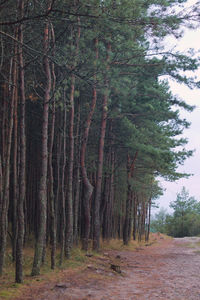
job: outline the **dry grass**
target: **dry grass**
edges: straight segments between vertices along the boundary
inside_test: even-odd
[[[141,242],[140,242],[136,239],[135,241],[131,240],[128,245],[124,245],[122,240],[116,239],[112,239],[108,241],[102,241],[101,246],[102,246],[102,250],[105,251],[106,249],[115,250],[120,250],[118,251],[127,250],[134,251],[141,247],[150,246],[157,242],[159,238],[163,239],[168,238],[168,237],[162,234],[150,234],[150,237],[148,242],[146,242],[143,238]]]
[[[34,253],[34,247],[28,247],[24,249],[24,284],[15,284],[15,264],[12,260],[11,249],[8,249],[6,256],[4,272],[2,277],[0,277],[0,299],[14,299],[14,297],[20,297],[20,294],[22,294],[25,287],[37,282],[37,283],[47,281],[53,280],[59,276],[59,272],[65,269],[72,270],[77,270],[77,272],[84,269],[91,260],[85,255],[85,251],[82,251],[80,247],[73,248],[70,260],[64,260],[63,265],[60,267],[58,263],[59,261],[59,250],[56,257],[57,263],[56,270],[50,270],[50,252],[47,248],[46,258],[45,262],[41,268],[41,276],[32,277],[30,276],[31,272]],[[134,251],[142,247],[149,246],[157,242],[159,236],[150,235],[150,239],[148,243],[144,241],[144,240],[140,242],[136,241],[131,241],[127,246],[123,245],[123,241],[118,239],[114,239],[107,241],[101,241],[101,252],[95,252],[90,249],[89,252],[93,254],[94,258],[93,263],[95,264],[96,259],[101,258],[103,253],[107,250],[116,250],[121,251],[125,250],[130,251]]]
[[[72,250],[71,259],[65,260],[61,266],[57,263],[55,270],[51,270],[50,265],[50,252],[47,248],[46,258],[45,262],[41,268],[41,275],[34,277],[30,276],[31,272],[34,254],[34,249],[29,247],[24,249],[24,262],[23,266],[24,274],[24,284],[15,284],[15,264],[12,260],[11,249],[8,249],[5,259],[5,265],[3,275],[0,279],[0,299],[13,299],[13,296],[18,297],[23,289],[24,286],[32,283],[35,281],[42,281],[56,277],[59,271],[63,269],[69,269],[67,268],[73,269],[77,268],[86,264],[88,259],[83,251],[79,248],[75,248]],[[59,250],[57,253],[57,262],[59,262]]]

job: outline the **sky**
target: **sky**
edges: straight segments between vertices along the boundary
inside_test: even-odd
[[[168,212],[172,212],[169,206],[170,201],[176,200],[176,196],[181,190],[184,185],[189,192],[190,196],[194,196],[196,200],[200,201],[200,89],[190,89],[184,85],[171,80],[169,80],[171,90],[173,94],[177,95],[181,98],[185,100],[186,103],[196,106],[195,110],[191,113],[183,111],[180,112],[180,116],[187,119],[191,124],[189,129],[184,130],[183,137],[186,137],[188,139],[188,143],[185,149],[191,150],[195,149],[193,156],[185,161],[184,165],[179,167],[177,170],[179,172],[183,172],[193,174],[189,179],[181,179],[175,182],[168,182],[161,178],[160,181],[161,186],[165,189],[164,195],[159,198],[156,202],[159,206],[158,210],[154,208],[152,211],[154,213],[158,212],[161,207],[167,209]],[[185,30],[184,34],[182,38],[177,40],[172,37],[167,38],[166,42],[167,48],[176,44],[176,50],[186,51],[190,48],[194,48],[196,51],[200,51],[200,28],[195,30]],[[197,80],[200,81],[200,69],[193,73],[189,73],[193,76],[197,76]],[[198,1],[189,0],[187,5],[191,5],[196,3]]]

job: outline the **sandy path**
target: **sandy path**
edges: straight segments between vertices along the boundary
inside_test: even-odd
[[[145,247],[135,252],[125,251],[109,251],[107,257],[95,268],[89,266],[79,274],[63,274],[62,283],[53,281],[48,284],[44,284],[36,289],[34,287],[28,290],[22,300],[42,300],[46,299],[51,300],[106,300],[128,300],[147,299],[152,300],[156,299],[191,300],[196,300],[200,299],[200,243],[200,238],[184,238],[171,240],[169,239],[159,241],[159,243],[149,247]],[[120,254],[118,260],[122,270],[122,275],[116,275],[108,269],[109,261],[110,257],[115,257]],[[60,283],[60,287],[55,285]]]

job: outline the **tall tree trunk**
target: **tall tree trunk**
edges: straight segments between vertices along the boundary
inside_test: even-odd
[[[62,152],[63,150],[62,161],[61,182],[61,213],[60,240],[61,247],[60,254],[60,265],[62,265],[64,254],[65,243],[65,239],[66,219],[66,215],[65,196],[65,187],[64,189],[65,183],[65,179],[66,159],[66,117],[67,119],[66,112],[66,104],[65,89],[64,92],[63,99],[64,103],[63,122],[63,137]]]
[[[16,252],[16,283],[23,283],[23,253],[24,231],[24,207],[26,192],[26,180],[25,176],[26,176],[25,172],[26,164],[26,147],[25,124],[25,93],[24,74],[24,70],[23,51],[22,47],[23,41],[23,28],[22,23],[19,28],[19,38],[20,44],[19,53],[20,75],[20,99],[21,97],[20,106],[20,157],[19,180],[19,196],[17,208],[18,217],[17,221],[18,227],[17,237]],[[19,8],[21,19],[24,14],[24,0],[19,0]]]
[[[6,247],[8,221],[8,218],[9,196],[10,180],[10,168],[11,146],[12,142],[13,124],[14,109],[15,97],[15,90],[16,86],[13,86],[13,90],[10,103],[10,114],[8,120],[8,126],[7,133],[4,137],[3,146],[5,146],[4,150],[5,152],[3,158],[2,156],[3,161],[2,166],[3,164],[2,185],[2,199],[0,199],[0,206],[1,204],[0,211],[0,276],[2,275],[3,271],[4,260]],[[14,66],[13,75],[15,78],[16,74],[16,66]],[[7,85],[5,85],[5,89],[9,89]],[[4,133],[4,128],[3,131]]]
[[[19,193],[18,184],[19,184],[18,179],[18,127],[18,96],[17,79],[17,75],[19,74],[15,74],[13,80],[14,80],[13,84],[15,87],[13,91],[17,94],[13,97],[15,97],[14,118],[14,129],[13,136],[14,134],[13,141],[13,187],[12,206],[12,253],[13,261],[16,261],[16,251],[17,231],[17,209],[18,191]],[[16,66],[15,66],[17,58],[17,45],[15,46],[14,63],[14,69],[16,69]],[[18,33],[16,33],[16,38],[18,38]]]
[[[55,179],[56,183],[55,196],[55,212],[56,224],[57,240],[61,241],[59,240],[61,239],[60,230],[62,216],[61,213],[62,199],[61,195],[62,185],[62,170],[61,166],[63,167],[63,161],[61,165],[61,162],[63,151],[62,147],[63,145],[63,137],[60,131],[56,130],[56,129],[61,128],[62,128],[63,124],[63,116],[62,116],[60,108],[56,111],[55,121],[56,121],[55,127],[56,132],[55,133],[55,150],[56,154],[55,159],[56,157],[55,168]],[[65,107],[65,103],[64,106],[62,107]]]
[[[111,119],[110,121],[107,138],[109,142],[108,141],[109,144],[106,162],[106,169],[109,170],[105,172],[104,187],[103,197],[101,204],[100,213],[102,229],[102,235],[104,239],[108,239],[111,238],[112,234],[113,222],[113,205],[114,187],[113,189],[114,183],[114,161],[113,140],[113,129],[112,131],[113,124],[113,120]]]
[[[72,75],[71,82],[70,104],[70,115],[69,136],[69,156],[68,171],[68,175],[67,180],[68,178],[67,191],[66,212],[67,223],[66,226],[66,241],[65,254],[66,258],[70,258],[70,251],[72,246],[73,240],[73,175],[74,155],[74,95],[75,81],[75,77],[76,76]]]
[[[44,63],[46,78],[46,83],[44,100],[43,111],[42,139],[41,171],[41,175],[39,189],[39,194],[38,196],[40,213],[39,220],[39,224],[38,233],[35,246],[34,263],[33,261],[32,276],[40,274],[40,268],[42,259],[42,255],[45,242],[46,227],[47,211],[47,176],[48,154],[48,128],[49,106],[51,86],[51,73],[50,68],[49,59],[47,55],[49,44],[49,25],[50,24],[46,23],[44,34]]]
[[[150,231],[151,217],[151,204],[152,200],[151,197],[149,197],[147,205],[148,210],[147,212],[148,218],[146,231],[145,240],[146,241],[148,242],[149,240]]]
[[[55,205],[54,184],[54,178],[52,160],[53,146],[54,142],[55,124],[55,100],[53,97],[52,110],[51,129],[50,133],[49,148],[49,157],[48,161],[49,167],[48,166],[49,172],[49,196],[50,216],[50,234],[51,254],[51,269],[54,269],[55,267],[56,244],[56,224],[55,209]],[[55,90],[56,78],[55,74],[55,70],[54,63],[52,63],[52,75],[53,79],[52,86],[52,92],[54,96]],[[53,25],[51,25],[51,32],[53,43],[53,47],[55,47],[55,39]]]
[[[0,210],[2,208],[1,204],[3,203],[1,203],[2,199],[3,185],[3,177],[2,164],[1,153],[0,156]]]
[[[80,198],[80,136],[79,138],[80,132],[80,101],[78,101],[77,118],[76,137],[75,143],[76,145],[76,160],[75,179],[75,188],[76,186],[74,193],[74,207],[73,214],[74,212],[73,227],[73,240],[75,245],[78,245],[78,217]]]
[[[89,113],[85,124],[85,129],[83,135],[83,139],[81,149],[81,168],[83,183],[83,202],[84,224],[84,229],[82,239],[82,248],[87,251],[88,249],[88,245],[90,233],[90,199],[91,199],[94,187],[92,185],[88,177],[86,168],[85,163],[85,159],[88,139],[90,127],[91,125],[92,119],[96,105],[97,96],[96,83],[96,73],[94,76],[94,80],[93,95]],[[96,61],[98,60],[98,39],[96,38],[94,42],[95,45]]]
[[[130,161],[130,157],[128,154],[127,161],[127,191],[126,208],[126,212],[124,225],[123,232],[123,241],[124,245],[127,245],[129,241],[129,233],[128,235],[129,227],[130,210],[131,196],[131,183],[130,185],[131,174],[130,169],[131,165]]]
[[[94,206],[94,222],[93,243],[93,249],[95,250],[99,250],[100,244],[100,207],[101,195],[102,177],[103,165],[104,151],[104,147],[106,128],[107,121],[108,107],[108,92],[109,94],[108,85],[108,78],[105,79],[105,93],[103,98],[102,109],[101,127],[100,132],[100,136],[98,153],[98,157],[97,176],[95,189]],[[109,42],[107,49],[107,71],[109,70],[109,66],[108,63],[110,58],[109,54],[111,50],[111,45]],[[107,77],[107,73],[106,76]]]
[[[66,212],[67,225],[66,223],[66,237],[65,254],[66,258],[70,258],[70,253],[73,242],[73,178],[74,156],[74,102],[75,80],[75,76],[76,75],[72,74],[71,79],[70,103],[70,111],[69,132],[69,155],[68,172],[67,181],[68,179],[67,190]],[[78,18],[78,30],[77,32],[76,43],[75,60],[72,68],[73,70],[76,66],[79,52],[80,30],[80,18]]]
[[[109,236],[110,238],[113,237],[115,238],[114,227],[114,192],[115,194],[114,186],[114,182],[115,164],[115,154],[112,148],[111,157],[111,184],[109,197],[110,215],[110,220],[111,220],[109,228],[110,228],[110,232]]]
[[[134,169],[135,165],[136,158],[137,158],[138,153],[137,151],[131,163],[130,155],[128,153],[127,160],[127,192],[126,209],[125,220],[123,230],[123,241],[125,245],[127,245],[130,239],[130,227],[132,223],[131,217],[131,213],[132,207],[131,209],[132,198],[132,194],[131,183],[130,181],[133,176]]]
[[[135,242],[136,238],[137,224],[137,196],[134,192],[133,199],[133,239]]]

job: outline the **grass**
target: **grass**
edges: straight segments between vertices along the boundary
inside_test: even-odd
[[[141,247],[150,246],[156,243],[159,238],[165,239],[171,237],[165,236],[167,235],[160,234],[159,236],[156,234],[150,234],[150,238],[148,242],[147,243],[144,239],[140,242],[136,239],[135,241],[131,240],[128,245],[124,245],[122,240],[116,239],[112,239],[108,241],[103,241],[102,244],[102,250],[105,251],[106,249],[124,251],[122,250],[127,250],[134,251]]]
[[[24,288],[36,282],[39,284],[41,282],[57,278],[59,276],[59,272],[66,269],[73,270],[79,272],[85,268],[90,260],[85,254],[87,253],[79,247],[73,248],[71,252],[71,258],[67,260],[64,260],[62,266],[57,263],[55,270],[51,270],[50,265],[50,251],[48,248],[47,250],[45,263],[41,267],[41,276],[32,277],[30,276],[31,272],[33,259],[34,255],[34,247],[26,247],[24,250],[24,284],[15,284],[15,264],[12,260],[12,256],[11,249],[8,248],[7,253],[5,259],[5,266],[3,275],[0,279],[0,299],[5,300],[13,299],[23,294]],[[123,245],[122,240],[114,239],[107,241],[101,241],[101,252],[95,252],[91,250],[89,252],[93,254],[95,264],[95,258],[102,257],[102,253],[106,252],[108,250],[113,250],[124,251],[122,250],[134,251],[140,248],[145,246],[149,246],[156,242],[155,238],[151,236],[150,240],[148,243],[144,241],[139,242],[137,241],[130,241],[129,245]],[[56,261],[59,262],[59,249],[56,256]]]
[[[48,279],[55,277],[61,270],[70,268],[71,269],[75,269],[86,264],[88,259],[85,255],[85,252],[78,248],[73,248],[71,255],[71,259],[67,260],[64,260],[62,266],[57,265],[55,270],[51,270],[50,265],[50,252],[47,248],[46,258],[45,262],[41,268],[41,275],[34,277],[30,276],[31,272],[34,254],[34,248],[28,247],[24,249],[24,262],[23,266],[24,276],[24,284],[18,284],[14,283],[15,281],[15,264],[12,260],[11,249],[8,249],[5,258],[5,265],[3,275],[0,279],[0,299],[12,299],[15,297],[19,297],[24,287],[25,286],[35,282],[41,282]],[[59,250],[57,253],[57,263],[59,260]]]

